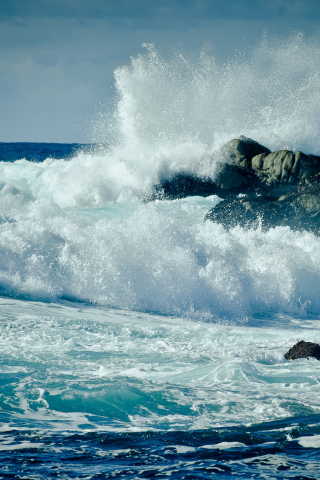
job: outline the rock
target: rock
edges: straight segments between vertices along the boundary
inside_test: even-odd
[[[161,184],[153,186],[153,192],[146,200],[150,201],[158,198],[176,199],[194,195],[198,195],[204,197],[216,194],[222,198],[239,193],[240,191],[253,190],[257,187],[255,179],[251,172],[236,166],[224,163],[219,163],[217,167],[217,173],[214,181],[210,179],[205,179],[188,175],[179,174],[169,180],[165,180]]]
[[[286,195],[282,196],[278,199],[278,203],[282,205],[289,205],[294,208],[294,213],[297,219],[301,215],[305,217],[309,223],[315,223],[320,224],[320,189],[318,184],[312,186],[302,187],[296,191],[289,193]]]
[[[243,196],[245,197],[228,199],[218,204],[207,213],[204,219],[213,221],[223,225],[227,229],[233,228],[238,225],[245,228],[256,228],[261,222],[264,230],[277,225],[279,217],[279,208],[277,208],[277,197],[251,196]],[[283,214],[279,222],[283,221]]]
[[[257,142],[251,139],[241,135],[238,139],[234,139],[230,141],[224,146],[222,150],[223,154],[230,163],[244,168],[251,168],[251,159],[259,154],[266,153],[266,154],[271,153],[269,149],[261,145]]]
[[[293,230],[307,230],[319,235],[320,229],[320,189],[318,185],[313,185],[300,188],[279,197],[267,195],[249,196],[230,198],[221,202],[208,212],[204,219],[214,221],[221,224],[227,229],[233,228],[238,225],[244,228],[254,228],[261,224],[263,230],[280,226],[288,226]]]
[[[280,150],[269,154],[263,153],[253,157],[251,165],[252,169],[262,182],[271,187],[276,187],[280,184],[294,185],[311,176],[319,172],[320,170],[320,157],[305,154],[299,151],[294,154],[292,151],[284,150]]]
[[[240,190],[253,190],[257,188],[259,180],[251,168],[251,159],[259,153],[270,153],[270,150],[256,142],[248,138],[242,136],[238,139],[232,140],[225,145],[222,150],[224,156],[228,162],[221,162],[217,164],[216,176],[214,181],[210,179],[204,179],[186,174],[179,174],[169,180],[165,180],[159,184],[153,186],[153,193],[145,199],[149,201],[158,198],[166,198],[170,199],[181,198],[192,195],[208,196],[214,194],[218,194],[223,198],[230,193],[238,194]]]
[[[288,360],[293,360],[301,358],[307,358],[312,357],[318,359],[316,360],[320,360],[320,345],[312,342],[310,342],[300,341],[296,344],[284,354],[284,357]]]
[[[217,167],[217,174],[215,178],[215,182],[217,186],[223,189],[237,189],[245,186],[249,183],[246,177],[248,173],[243,169],[236,166],[225,163],[219,163]]]
[[[163,181],[161,184],[155,186],[152,194],[146,199],[147,201],[164,198],[173,199],[184,198],[188,196],[209,196],[214,194],[218,194],[220,190],[216,183],[209,179],[204,179],[187,175],[180,174],[171,179]]]
[[[262,213],[266,221],[269,214],[273,218],[278,207],[283,212],[279,206],[274,204],[263,206],[265,204],[276,201],[279,197],[296,190],[302,186],[320,184],[320,157],[299,152],[294,153],[288,150],[283,150],[271,153],[269,149],[248,138],[242,136],[232,140],[223,147],[222,152],[225,162],[217,162],[214,179],[209,178],[205,179],[189,174],[178,174],[173,178],[165,180],[153,186],[153,192],[144,199],[148,201],[161,198],[175,199],[193,195],[206,196],[216,194],[223,198],[233,198],[235,202],[232,207],[242,213],[244,221],[252,221],[254,214],[261,215]],[[247,193],[252,194],[256,192],[268,197],[263,201],[252,200],[252,205],[244,210],[241,206],[237,206],[236,194]],[[297,199],[295,205],[286,204],[287,214],[292,214],[291,207],[296,211],[302,208]],[[306,200],[311,206],[311,195]],[[318,199],[314,197],[314,203],[318,204]],[[212,168],[212,177],[214,172]]]
[[[294,164],[290,173],[292,177],[300,181],[312,176],[320,171],[320,157],[312,155],[307,155],[299,151],[295,153],[295,160]]]
[[[287,150],[277,151],[269,154],[263,153],[252,158],[252,168],[261,181],[266,183],[269,187],[276,187],[280,183],[288,183],[291,170],[294,164],[294,156],[293,152]]]

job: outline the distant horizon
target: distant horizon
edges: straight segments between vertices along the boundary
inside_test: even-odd
[[[12,141],[6,142],[0,141],[0,144],[18,144],[16,143],[23,144],[54,144],[73,145],[98,145],[102,143],[94,142],[54,142],[38,141],[40,142],[34,141]]]

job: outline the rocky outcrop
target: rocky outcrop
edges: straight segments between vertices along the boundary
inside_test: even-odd
[[[145,200],[150,201],[157,199],[175,199],[184,198],[188,196],[209,196],[215,194],[220,194],[220,189],[216,182],[209,179],[203,179],[187,175],[179,174],[172,179],[163,181],[161,184],[155,185],[152,192]]]
[[[254,228],[260,225],[265,230],[279,226],[288,226],[294,230],[305,230],[317,233],[320,231],[320,188],[318,184],[311,186],[305,186],[293,191],[279,197],[267,195],[251,196],[246,195],[242,197],[231,198],[219,203],[215,208],[211,209],[205,217],[205,220],[211,220],[221,224],[227,229],[233,228],[237,225],[246,228]]]
[[[320,345],[312,342],[310,342],[300,341],[296,344],[284,354],[285,359],[290,360],[295,360],[301,358],[307,358],[312,357],[318,359],[316,360],[320,360]]]
[[[232,228],[239,225],[245,228],[250,228],[261,225],[264,230],[278,226],[288,226],[293,229],[307,230],[318,234],[320,230],[320,156],[308,155],[299,151],[295,153],[289,150],[283,150],[272,152],[267,148],[248,138],[242,136],[229,142],[221,150],[219,158],[220,162],[216,163],[214,180],[198,178],[191,175],[180,174],[169,180],[164,181],[155,187],[152,194],[147,200],[158,198],[175,199],[193,195],[206,196],[215,194],[225,199],[205,215],[205,219],[221,223],[225,228]]]
[[[238,225],[244,228],[254,228],[260,225],[265,230],[279,226],[288,226],[294,230],[307,230],[316,234],[320,234],[320,156],[307,155],[299,151],[295,153],[288,150],[282,150],[274,152],[262,151],[250,158],[252,154],[264,148],[266,148],[255,142],[243,138],[229,142],[224,149],[225,155],[228,151],[230,155],[229,162],[217,172],[216,183],[220,190],[217,194],[225,200],[209,211],[204,220],[216,221],[228,229]]]
[[[242,136],[241,135],[238,139],[234,139],[228,142],[222,149],[222,153],[225,158],[226,162],[227,162],[245,169],[251,168],[251,162],[252,158],[260,154],[267,154],[271,153],[269,149],[261,145],[257,142],[249,138]]]
[[[251,165],[252,169],[264,186],[275,188],[285,185],[292,186],[313,175],[320,171],[320,157],[305,154],[299,151],[294,154],[292,151],[284,150],[268,153],[270,154],[262,153],[252,158]]]
[[[178,174],[172,178],[165,180],[154,186],[154,191],[150,199],[159,198],[182,198],[189,195],[197,195],[206,196],[214,194],[218,194],[223,198],[245,191],[251,192],[259,190],[261,193],[279,196],[291,190],[306,179],[320,172],[320,157],[299,152],[294,153],[288,150],[272,152],[267,148],[249,138],[241,136],[237,139],[233,139],[222,148],[219,158],[219,162],[215,161],[215,172],[214,179],[209,178],[205,179],[189,174]]]
[[[225,145],[222,150],[226,163],[239,167],[238,172],[245,177],[251,174],[252,178],[261,183],[260,187],[269,187],[274,188],[282,184],[292,185],[296,184],[320,171],[320,157],[313,155],[307,155],[299,151],[295,153],[288,150],[283,150],[272,152],[267,148],[252,140],[241,135],[238,139],[232,140]]]
[[[185,174],[179,174],[170,179],[167,179],[154,186],[153,192],[146,200],[153,200],[156,198],[165,198],[170,199],[181,198],[192,195],[208,196],[214,194],[216,194],[223,198],[241,191],[253,191],[260,187],[260,181],[258,177],[251,167],[252,158],[262,153],[266,154],[270,153],[270,150],[249,138],[240,135],[239,139],[232,140],[223,147],[220,153],[221,161],[216,163],[215,174],[214,180],[201,178]]]

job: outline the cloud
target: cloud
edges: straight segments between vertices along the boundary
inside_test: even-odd
[[[69,17],[85,21],[93,18],[106,19],[111,22],[123,22],[128,21],[142,23],[151,19],[154,23],[172,23],[172,21],[191,21],[207,19],[249,19],[253,20],[266,19],[274,19],[282,17],[303,17],[311,19],[320,19],[320,11],[319,0],[189,0],[62,0],[2,0],[0,14],[2,18],[8,17],[15,18],[18,23],[25,17],[35,16],[40,17]]]

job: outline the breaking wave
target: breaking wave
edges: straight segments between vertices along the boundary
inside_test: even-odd
[[[116,96],[113,101],[114,109],[100,112],[91,131],[94,141],[101,143],[90,151],[80,151],[70,160],[47,159],[40,164],[21,159],[13,163],[1,163],[0,281],[3,294],[50,301],[66,298],[115,307],[202,318],[243,318],[257,312],[320,313],[317,288],[320,278],[319,238],[305,232],[293,232],[288,228],[280,227],[269,231],[234,229],[228,232],[214,223],[203,223],[203,217],[219,199],[215,197],[145,203],[141,200],[159,180],[184,172],[214,179],[216,161],[222,144],[243,133],[272,149],[289,148],[320,154],[320,105],[319,38],[306,40],[302,35],[294,35],[285,40],[265,36],[259,46],[222,64],[203,53],[196,63],[179,55],[164,57],[151,45],[146,45],[147,52],[115,71]]]

